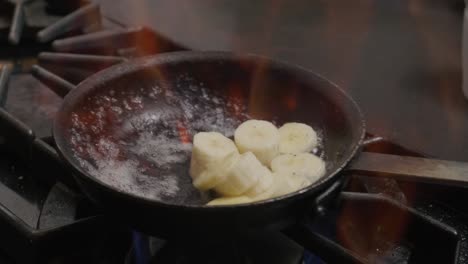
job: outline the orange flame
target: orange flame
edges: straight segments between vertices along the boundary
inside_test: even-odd
[[[242,89],[238,84],[232,83],[233,84],[228,84],[227,93],[228,101],[232,103],[230,105],[229,103],[228,111],[235,117],[241,118],[242,114],[242,107],[239,107],[245,105],[245,97],[244,97]]]
[[[187,144],[187,143],[191,143],[190,135],[184,123],[185,122],[179,121],[177,123],[177,128],[179,136],[180,139],[182,143]]]
[[[297,89],[290,89],[289,93],[284,97],[284,101],[286,108],[290,111],[294,111],[297,107],[297,93],[298,95]]]
[[[408,2],[408,9],[410,14],[415,22],[419,34],[422,39],[423,48],[426,50],[425,55],[428,60],[427,67],[428,73],[433,79],[432,86],[436,90],[427,89],[428,98],[431,95],[440,105],[445,115],[441,117],[435,117],[431,116],[430,122],[434,122],[433,118],[438,118],[441,123],[446,126],[451,136],[444,138],[447,147],[459,144],[459,139],[465,136],[461,132],[463,131],[462,126],[463,122],[466,117],[463,111],[466,103],[462,93],[459,76],[456,74],[456,70],[459,66],[460,58],[460,42],[459,38],[454,38],[451,31],[444,30],[439,23],[435,23],[433,18],[424,1],[420,0],[412,0]],[[433,142],[421,142],[421,144],[433,144]],[[421,132],[418,130],[413,132],[417,134]],[[422,137],[415,135],[416,139]]]
[[[392,246],[398,244],[404,235],[408,224],[408,216],[405,211],[395,210],[390,207],[377,204],[370,205],[363,201],[354,201],[348,204],[344,204],[338,220],[337,234],[340,241],[347,248],[361,256],[376,257],[384,255],[390,250],[393,250]]]

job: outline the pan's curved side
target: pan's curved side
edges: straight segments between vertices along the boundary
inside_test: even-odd
[[[223,52],[179,52],[149,57],[114,66],[95,75],[86,80],[66,96],[54,124],[54,136],[60,154],[73,171],[79,184],[85,193],[97,203],[141,230],[154,234],[174,234],[189,230],[196,230],[200,233],[210,230],[224,230],[228,227],[234,232],[261,227],[280,228],[292,223],[314,204],[315,197],[336,182],[342,183],[342,178],[339,172],[347,165],[358,150],[364,135],[364,123],[362,115],[357,105],[352,98],[334,84],[322,77],[300,67],[252,55],[239,55]],[[114,87],[126,87],[134,84],[136,79],[143,83],[155,81],[169,87],[176,87],[173,81],[175,76],[189,71],[194,80],[228,95],[231,87],[241,87],[235,93],[248,103],[249,114],[254,118],[275,119],[279,124],[290,121],[296,121],[308,123],[319,130],[324,139],[323,147],[327,164],[327,175],[312,185],[297,192],[280,197],[247,205],[212,207],[194,204],[180,204],[138,196],[98,180],[84,168],[77,159],[71,145],[70,130],[72,114],[84,106],[89,107],[95,95]],[[260,99],[253,99],[252,94],[257,89],[267,89]],[[190,80],[181,85],[190,85]]]

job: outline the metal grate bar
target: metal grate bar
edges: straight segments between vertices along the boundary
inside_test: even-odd
[[[24,1],[22,0],[18,0],[15,4],[15,8],[14,13],[12,20],[9,34],[8,38],[10,43],[13,44],[18,44],[20,40],[24,25],[25,21],[24,6]]]
[[[3,65],[3,66],[0,71],[0,107],[4,107],[7,99],[8,93],[8,84],[12,69],[13,68],[9,65]]]
[[[32,142],[32,148],[31,161],[33,167],[39,170],[44,170],[48,172],[47,174],[41,175],[41,179],[47,181],[45,182],[53,183],[58,180],[66,185],[66,186],[75,190],[78,190],[76,183],[72,177],[71,173],[65,170],[58,154],[56,150],[48,144],[41,139],[37,138]]]
[[[1,131],[0,142],[4,144],[8,148],[17,153],[23,157],[29,157],[31,150],[31,144],[35,137],[34,132],[25,124],[13,116],[4,109],[0,107],[0,125]]]
[[[76,52],[93,50],[106,51],[113,51],[116,49],[131,47],[135,43],[135,39],[137,39],[139,34],[142,34],[144,28],[140,27],[135,27],[137,28],[105,30],[73,37],[56,40],[52,44],[54,49],[61,52]]]
[[[82,67],[88,69],[92,68],[101,69],[120,63],[126,60],[122,57],[112,56],[89,55],[66,53],[61,53],[43,52],[38,55],[39,63],[42,65],[46,64],[49,65],[56,65],[62,67]]]
[[[65,80],[51,72],[45,69],[38,65],[34,65],[32,68],[32,75],[48,87],[58,95],[62,97],[63,97],[70,91],[75,87],[74,85],[66,80]]]
[[[92,25],[93,29],[98,23],[100,26],[100,19],[101,21],[99,6],[98,4],[93,3],[78,9],[40,31],[38,32],[37,37],[38,41],[43,42],[48,42],[63,34],[74,30],[88,27]]]

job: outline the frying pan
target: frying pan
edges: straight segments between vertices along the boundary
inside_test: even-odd
[[[143,58],[113,66],[90,77],[82,82],[65,97],[54,123],[53,133],[59,153],[73,172],[74,178],[84,193],[118,220],[146,233],[161,236],[198,237],[231,235],[261,229],[282,229],[295,224],[306,216],[313,216],[321,206],[325,206],[337,196],[346,179],[344,170],[377,171],[415,179],[434,180],[450,184],[466,184],[468,167],[462,163],[368,153],[360,153],[365,133],[364,118],[355,101],[336,85],[316,74],[297,66],[253,55],[242,55],[224,52],[189,52],[169,53]],[[210,194],[200,193],[192,186],[188,171],[191,137],[198,131],[219,131],[230,137],[238,124],[249,118],[270,120],[279,125],[291,121],[307,123],[316,129],[322,140],[318,153],[326,160],[326,175],[308,187],[283,196],[253,203],[227,206],[205,206]]]

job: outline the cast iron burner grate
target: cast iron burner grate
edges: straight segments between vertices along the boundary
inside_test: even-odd
[[[315,251],[310,253],[278,232],[257,234],[234,243],[219,243],[214,247],[208,243],[205,248],[196,245],[204,241],[195,241],[182,244],[178,241],[164,241],[141,234],[113,224],[109,216],[102,215],[78,192],[74,182],[70,182],[54,148],[54,143],[50,135],[37,135],[29,125],[7,110],[9,78],[13,69],[11,65],[3,65],[0,74],[0,141],[2,148],[0,155],[5,162],[0,164],[0,253],[4,252],[16,262],[31,263],[52,260],[56,263],[128,263],[262,263],[324,263],[427,263],[431,262],[448,263],[466,263],[468,230],[465,211],[449,198],[433,203],[427,199],[428,193],[437,194],[441,187],[425,184],[417,184],[357,175],[353,175],[347,189],[333,206],[320,212],[321,216],[308,223],[308,228],[299,230],[292,228],[286,231]],[[133,57],[186,49],[143,27],[127,28],[121,25],[106,27],[100,14],[98,5],[92,4],[76,9],[76,1],[72,1],[70,6],[56,7],[55,12],[75,11],[36,32],[37,46],[40,42],[51,43],[55,52],[43,52],[38,55],[39,65],[32,66],[32,75],[60,96],[64,96],[78,83],[91,74]],[[379,138],[372,138],[367,150],[371,151],[407,155],[416,155]],[[383,215],[404,220],[405,228],[395,236],[392,223],[377,217]],[[415,197],[411,191],[416,186],[425,197]],[[453,195],[466,192],[453,187]],[[219,254],[203,254],[210,248]],[[15,38],[10,38],[11,43],[16,43]]]
[[[22,40],[29,40],[34,39],[37,31],[57,21],[64,12],[68,13],[79,7],[77,1],[61,1],[62,4],[49,0],[8,0],[0,2],[0,33],[5,33],[1,35],[6,35],[9,43],[17,46]]]

